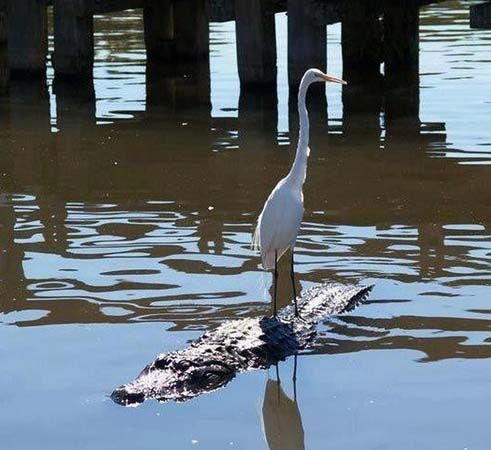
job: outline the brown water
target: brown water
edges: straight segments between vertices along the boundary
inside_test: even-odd
[[[211,79],[206,78],[206,67],[177,80],[159,78],[147,86],[141,15],[135,11],[97,18],[95,93],[81,85],[75,91],[52,85],[50,70],[48,85],[13,84],[11,100],[0,103],[0,239],[2,255],[0,261],[0,439],[5,448],[148,449],[222,448],[321,449],[396,448],[487,449],[491,436],[486,418],[491,397],[491,234],[491,126],[491,33],[468,28],[467,2],[448,2],[422,9],[420,110],[417,118],[386,123],[383,112],[360,115],[343,114],[340,87],[328,86],[328,108],[312,111],[312,149],[305,192],[306,212],[296,248],[297,269],[302,289],[328,278],[377,285],[369,303],[323,329],[316,347],[298,359],[297,402],[293,401],[292,360],[280,364],[281,387],[273,371],[241,374],[224,389],[183,404],[148,403],[137,409],[117,407],[108,397],[114,387],[131,379],[159,353],[179,348],[202,332],[228,319],[263,315],[270,311],[269,275],[261,273],[258,256],[249,248],[253,224],[270,189],[288,169],[295,146],[295,115],[289,114],[286,78],[286,17],[278,14],[279,62],[278,108],[275,96],[239,96],[232,23],[211,24]],[[340,25],[328,27],[329,73],[340,75]],[[290,297],[286,261],[281,261],[279,294],[284,305]]]

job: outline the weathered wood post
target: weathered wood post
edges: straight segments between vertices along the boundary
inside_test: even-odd
[[[7,36],[8,32],[7,27],[8,26],[7,21],[7,0],[0,0],[0,44],[6,44],[7,42]]]
[[[75,78],[91,78],[93,70],[94,51],[93,46],[93,14],[91,2],[87,0],[54,0],[54,65],[56,77]]]
[[[385,0],[384,7],[384,31],[385,53],[385,84],[386,92],[385,113],[388,120],[400,117],[409,117],[418,118],[419,114],[419,0]]]
[[[326,25],[323,19],[319,18],[316,11],[319,5],[318,0],[288,0],[287,6],[288,22],[288,75],[290,92],[289,97],[289,126],[291,143],[296,141],[298,130],[298,117],[297,96],[299,84],[306,70],[314,67],[326,72],[327,62],[327,38]],[[309,89],[306,100],[311,122],[311,136],[314,141],[319,132],[324,132],[327,125],[327,104],[324,83],[314,83]]]
[[[174,0],[174,27],[175,55],[178,61],[186,61],[209,58],[209,4],[208,0]]]
[[[242,85],[250,85],[255,86],[275,84],[277,79],[275,20],[271,0],[235,0],[237,59],[239,77]]]
[[[144,32],[147,57],[148,61],[168,61],[172,60],[174,53],[174,0],[146,0],[144,7]]]
[[[343,78],[349,83],[343,87],[342,99],[343,103],[343,132],[346,137],[359,135],[358,130],[365,136],[369,135],[378,141],[380,133],[380,115],[382,103],[382,77],[380,69],[383,51],[383,31],[379,13],[372,3],[364,0],[351,0],[343,3],[342,36]]]
[[[8,34],[8,48],[9,64],[12,77],[39,76],[44,77],[46,72],[47,38],[47,12],[46,1],[42,0],[7,0]]]
[[[147,49],[147,55],[155,61],[188,61],[208,57],[209,51],[209,13],[208,0],[146,0],[144,7],[144,19],[145,41]]]
[[[144,8],[145,40],[147,48],[146,84],[147,94],[147,111],[165,111],[188,110],[193,107],[205,111],[209,114],[210,102],[209,44],[209,15],[208,0],[146,0]]]
[[[7,91],[10,72],[9,73],[8,56],[7,26],[7,5],[6,0],[0,0],[0,95],[4,94]]]
[[[484,28],[491,29],[491,2],[475,5],[470,6],[470,28]]]
[[[327,64],[327,40],[326,25],[315,20],[314,15],[316,4],[316,0],[288,0],[287,8],[288,18],[288,76],[290,89],[296,90],[305,71],[313,66],[325,72]]]
[[[344,4],[343,8],[342,29],[342,38],[343,76],[348,81],[350,86],[365,86],[379,83],[381,78],[380,65],[382,61],[383,43],[382,24],[379,17],[379,12],[369,3],[363,0],[350,0]]]

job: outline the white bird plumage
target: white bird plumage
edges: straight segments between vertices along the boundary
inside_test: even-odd
[[[288,249],[292,249],[292,258],[291,275],[295,304],[295,311],[297,315],[293,260],[293,251],[304,213],[303,198],[303,185],[306,179],[307,161],[310,151],[309,146],[309,120],[306,105],[306,94],[309,87],[313,82],[322,81],[328,81],[345,84],[343,80],[325,74],[317,69],[309,69],[305,73],[301,81],[298,93],[299,133],[298,143],[295,158],[288,175],[279,181],[267,199],[258,220],[253,239],[253,247],[260,249],[263,269],[268,270],[274,270],[274,312],[276,316],[276,289],[277,273],[276,266],[279,259]]]

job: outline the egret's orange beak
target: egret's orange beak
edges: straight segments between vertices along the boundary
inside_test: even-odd
[[[348,84],[345,80],[332,76],[324,74],[320,76],[322,77],[322,79],[327,82],[332,82],[344,85],[346,85]]]

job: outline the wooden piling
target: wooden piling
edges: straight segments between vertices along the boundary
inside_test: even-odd
[[[173,14],[174,8],[174,0],[146,0],[144,7],[144,32],[147,57],[150,61],[168,61],[172,60],[174,52],[174,18]]]
[[[384,23],[385,79],[386,97],[385,112],[388,119],[405,116],[417,117],[419,113],[419,0],[386,0],[384,4]]]
[[[275,84],[277,76],[276,53],[275,17],[269,0],[235,0],[237,60],[239,77],[242,85],[266,85]]]
[[[10,74],[8,60],[8,52],[7,29],[7,7],[6,0],[0,0],[0,95],[4,94],[8,89],[8,83]]]
[[[314,8],[314,0],[288,0],[287,8],[288,18],[288,76],[290,89],[297,89],[305,71],[313,66],[325,72],[327,64],[327,36],[325,24],[316,22],[310,13]]]
[[[4,44],[7,43],[7,0],[0,0],[0,44]]]
[[[343,87],[343,105],[344,123],[348,122],[354,113],[367,113],[371,118],[369,122],[378,128],[378,117],[381,107],[381,98],[382,78],[380,68],[383,50],[383,31],[379,13],[372,3],[364,0],[352,0],[343,6],[342,35],[343,77],[349,84]]]
[[[39,76],[44,77],[46,72],[47,38],[47,10],[45,1],[37,0],[7,0],[8,32],[8,48],[9,64],[12,77]]]
[[[147,51],[147,56],[152,60],[152,64],[163,62],[188,62],[209,57],[209,11],[208,0],[146,0],[144,11],[145,40]]]
[[[4,94],[8,91],[9,78],[10,70],[9,72],[8,55],[7,45],[0,43],[0,96]]]
[[[491,2],[475,5],[470,6],[470,28],[484,28],[491,29]]]
[[[382,25],[379,18],[380,14],[369,3],[364,0],[351,0],[345,4],[343,9],[342,30],[342,37],[343,77],[351,86],[360,85],[368,85],[381,82],[380,65],[382,61],[382,54],[383,40]]]
[[[175,56],[178,61],[187,61],[208,58],[209,54],[209,7],[208,0],[174,0],[174,26]]]
[[[54,65],[56,77],[69,78],[91,78],[93,70],[94,50],[93,33],[94,35],[92,9],[89,2],[85,0],[54,0]]]

